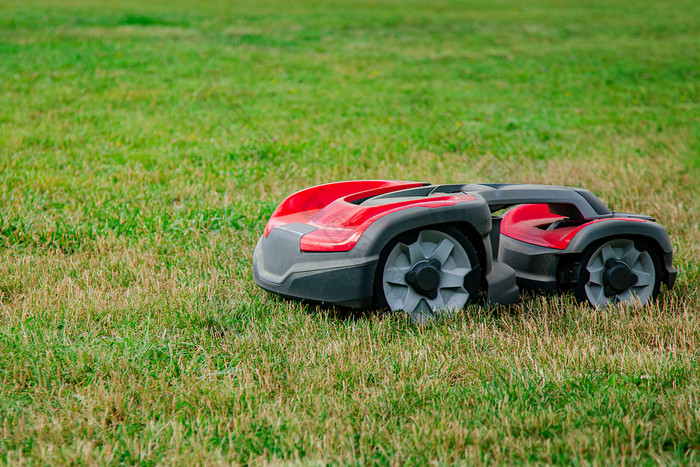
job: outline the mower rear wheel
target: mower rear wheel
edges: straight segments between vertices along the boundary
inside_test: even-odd
[[[627,238],[617,238],[592,246],[586,251],[577,271],[578,280],[575,289],[575,294],[580,301],[587,301],[595,307],[603,307],[611,304],[624,303],[643,305],[647,303],[658,295],[661,283],[660,262],[658,255],[648,244]]]

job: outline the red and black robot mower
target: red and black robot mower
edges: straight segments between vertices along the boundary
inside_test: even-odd
[[[666,230],[649,216],[612,212],[598,198],[585,189],[556,186],[513,184],[477,184],[433,185],[415,182],[371,180],[332,183],[305,189],[286,198],[274,211],[254,252],[254,281],[264,289],[288,297],[349,307],[383,306],[392,310],[406,310],[416,322],[479,300],[488,304],[511,304],[517,302],[520,288],[546,292],[573,291],[576,297],[597,307],[620,302],[647,303],[658,295],[662,283],[671,288],[678,272],[672,267],[672,246]],[[509,208],[501,217],[492,213]]]

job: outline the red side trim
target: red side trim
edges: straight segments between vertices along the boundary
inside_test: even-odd
[[[337,200],[319,212],[308,223],[319,228],[301,237],[301,251],[322,251],[329,252],[348,251],[352,249],[366,229],[376,220],[388,214],[412,207],[419,207],[436,208],[453,205],[460,202],[476,200],[474,196],[465,194],[456,194],[404,201],[390,204],[375,206],[360,206],[349,203],[349,197]]]
[[[274,211],[265,229],[265,236],[276,227],[292,223],[304,223],[318,228],[300,238],[301,251],[318,252],[347,251],[352,249],[366,229],[376,220],[388,214],[404,209],[415,207],[435,208],[452,205],[462,202],[475,200],[474,196],[461,193],[426,197],[373,206],[363,206],[352,203],[354,201],[400,190],[419,187],[424,184],[417,182],[370,180],[332,183],[309,188],[298,192],[285,199]]]
[[[501,223],[501,234],[514,239],[527,243],[550,248],[564,250],[579,231],[592,224],[609,220],[620,220],[636,222],[647,222],[643,219],[629,218],[609,218],[592,220],[577,226],[563,227],[550,230],[544,230],[549,224],[565,217],[551,213],[547,204],[530,204],[514,207],[503,216]]]
[[[265,238],[273,228],[282,225],[301,222],[306,223],[317,213],[332,202],[340,198],[354,194],[359,195],[349,200],[355,200],[364,197],[365,192],[371,192],[366,196],[374,196],[393,191],[423,186],[421,182],[412,182],[388,180],[360,180],[356,181],[336,182],[308,188],[295,193],[289,196],[276,208],[266,226],[264,233]]]

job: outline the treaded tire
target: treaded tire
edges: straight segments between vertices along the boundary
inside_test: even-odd
[[[595,242],[586,249],[582,258],[575,268],[574,294],[578,301],[587,303],[595,307],[603,307],[611,304],[640,302],[644,305],[656,299],[660,291],[662,273],[660,256],[654,247],[646,241],[627,237],[614,237]],[[604,261],[605,257],[602,251],[608,245],[614,252],[614,260],[621,260],[626,251],[631,252],[634,248],[639,254],[639,258],[629,267],[632,273],[647,273],[652,276],[648,284],[643,286],[631,286],[618,294],[604,297],[605,287],[600,278],[607,268]],[[596,271],[603,263],[603,271],[598,278]],[[638,291],[641,296],[637,296]]]
[[[434,316],[444,314],[445,309],[456,309],[477,301],[481,289],[482,275],[477,252],[467,237],[455,227],[447,225],[425,227],[403,233],[391,240],[383,249],[380,255],[375,275],[374,294],[377,305],[383,308],[395,311],[403,309],[410,314],[412,321],[422,323],[431,320]],[[448,245],[443,244],[445,239],[454,244],[452,250],[438,269],[440,274],[439,285],[436,289],[437,298],[431,298],[418,292],[401,277],[404,271],[415,270],[417,264],[442,259]],[[413,303],[418,297],[416,308],[409,310],[400,307],[400,301],[395,294],[401,294],[405,288],[406,297],[413,293],[413,297],[405,298],[405,303]],[[417,261],[411,258],[412,254],[407,251],[419,244],[422,255]],[[392,271],[398,278],[398,282],[385,283],[385,275]],[[448,308],[435,308],[436,304],[446,303]],[[466,270],[462,283],[458,277]],[[426,253],[424,248],[435,248]],[[444,246],[441,252],[437,250],[439,246]],[[397,261],[402,262],[399,268]],[[397,259],[403,253],[403,258]]]

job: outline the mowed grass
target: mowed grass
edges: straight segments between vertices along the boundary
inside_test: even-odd
[[[700,6],[697,2],[421,1],[348,2],[220,1],[115,2],[11,0],[0,5],[0,461],[59,464],[324,463],[698,463],[700,452],[700,240],[698,236],[700,183]],[[413,327],[404,316],[348,312],[282,300],[257,288],[252,279],[252,251],[268,217],[283,196],[309,185],[352,178],[396,178],[440,183],[476,181],[566,184],[592,189],[613,209],[652,215],[669,230],[676,251],[677,285],[645,308],[592,309],[575,303],[571,296],[524,296],[520,306],[492,309],[473,307],[426,327]]]

